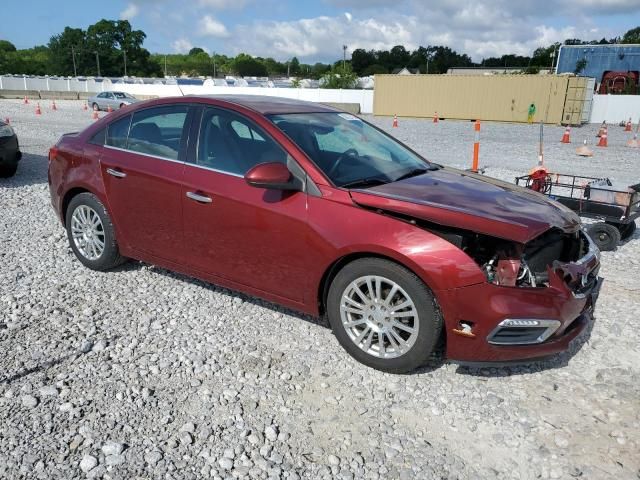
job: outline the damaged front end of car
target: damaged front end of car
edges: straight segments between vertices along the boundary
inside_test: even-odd
[[[590,318],[601,284],[599,276],[600,252],[585,231],[565,232],[558,228],[552,228],[525,244],[463,230],[422,225],[431,232],[453,243],[470,257],[484,273],[487,283],[442,292],[445,316],[449,334],[461,338],[447,344],[447,354],[452,359],[473,362],[479,359],[500,362],[547,356],[567,349],[570,342],[584,329]]]

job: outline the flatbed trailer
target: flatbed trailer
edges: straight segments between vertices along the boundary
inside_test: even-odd
[[[635,220],[640,216],[640,182],[623,189],[614,186],[609,179],[547,172],[544,168],[534,169],[529,175],[515,177],[516,184],[537,191],[566,206],[582,217],[598,220],[598,222],[587,225],[587,231],[601,250],[614,250],[620,241],[630,238],[636,230]]]

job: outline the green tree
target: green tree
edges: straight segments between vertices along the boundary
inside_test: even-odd
[[[85,71],[87,66],[84,62],[86,56],[80,55],[80,51],[86,43],[86,32],[78,28],[65,27],[64,31],[57,35],[52,36],[48,44],[49,54],[49,74],[58,75],[74,75],[74,61],[75,59],[76,71],[79,74],[88,73]]]
[[[361,76],[367,76],[379,74],[385,74],[389,73],[387,69],[383,66],[379,64],[373,64],[371,65],[370,65],[362,71]]]
[[[10,52],[14,52],[16,51],[16,47],[10,42],[6,40],[0,40],[0,54]]]
[[[393,47],[390,51],[390,60],[394,69],[401,68],[408,66],[410,58],[410,54],[403,45],[398,45]]]
[[[232,69],[238,75],[243,77],[248,76],[268,76],[268,71],[264,64],[247,54],[241,53],[234,58]]]
[[[575,67],[574,72],[576,75],[580,75],[584,70],[587,66],[588,62],[584,57],[576,62],[576,66]]]
[[[311,67],[311,77],[315,79],[319,79],[323,77],[326,73],[330,71],[331,67],[329,65],[318,62]]]
[[[374,51],[372,50],[367,51],[363,49],[355,49],[352,53],[351,60],[351,64],[354,71],[359,75],[365,75],[365,71],[372,65],[376,63],[377,59]]]
[[[49,74],[70,75],[74,73],[73,63],[75,58],[76,70],[78,75],[96,75],[98,71],[98,60],[100,64],[100,74],[107,76],[119,76],[125,74],[125,58],[127,75],[146,76],[153,76],[160,75],[162,71],[159,63],[151,61],[149,52],[142,47],[146,35],[143,31],[132,29],[131,24],[126,20],[116,21],[103,19],[89,26],[86,32],[82,29],[66,27],[62,33],[52,36],[48,44],[49,52]]]
[[[321,88],[334,89],[351,89],[356,88],[358,80],[357,76],[353,71],[351,65],[347,63],[343,69],[341,62],[336,62],[336,64],[321,80]]]
[[[295,76],[299,74],[300,72],[300,63],[297,57],[293,57],[289,63],[289,73],[291,76]]]
[[[624,34],[622,38],[621,43],[628,44],[640,44],[640,26],[629,30]]]
[[[203,49],[199,47],[194,47],[189,50],[188,55],[190,56],[198,54],[205,53],[204,49]]]

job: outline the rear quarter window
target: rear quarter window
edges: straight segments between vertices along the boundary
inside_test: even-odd
[[[126,148],[127,141],[130,123],[131,123],[131,116],[129,115],[108,125],[105,144],[109,146],[120,148]]]

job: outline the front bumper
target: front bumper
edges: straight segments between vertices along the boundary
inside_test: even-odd
[[[4,165],[13,164],[17,163],[21,158],[21,153],[19,149],[19,145],[18,140],[16,135],[9,137],[0,137],[0,165]]]
[[[597,300],[603,280],[597,276],[599,268],[599,253],[593,244],[587,255],[578,261],[566,264],[556,263],[549,271],[549,287],[508,287],[485,283],[439,292],[440,304],[445,319],[448,360],[464,362],[506,362],[546,357],[567,350],[571,342],[587,327]],[[578,278],[577,285],[570,289],[568,283],[572,274]],[[536,332],[532,322],[526,322],[533,319],[539,320]]]

